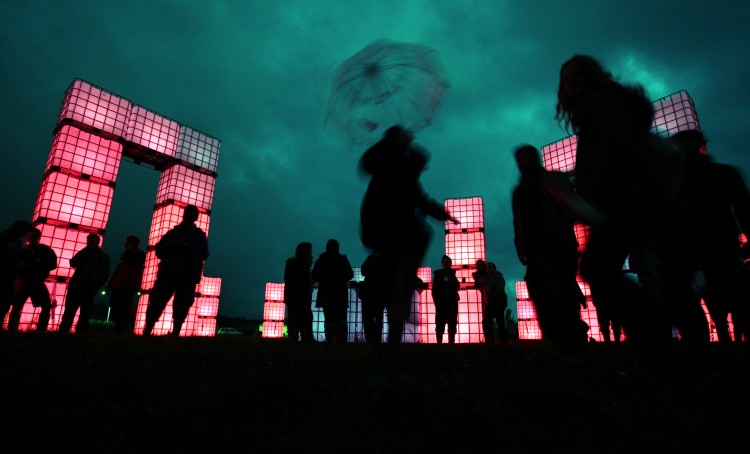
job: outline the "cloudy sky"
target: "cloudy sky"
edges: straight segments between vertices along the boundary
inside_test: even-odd
[[[340,131],[323,125],[336,67],[368,44],[379,39],[416,43],[435,49],[450,86],[431,124],[417,133],[416,141],[428,149],[432,158],[422,183],[435,199],[481,196],[485,205],[487,256],[505,274],[513,300],[513,282],[524,276],[514,250],[509,196],[519,177],[511,156],[513,147],[525,142],[541,147],[569,135],[553,119],[559,66],[576,52],[596,56],[624,83],[642,83],[653,100],[683,89],[692,95],[714,159],[738,166],[747,180],[750,164],[750,36],[750,3],[733,1],[504,1],[331,1],[327,0],[227,1],[51,1],[32,0],[0,3],[0,146],[5,157],[0,172],[0,192],[5,200],[1,223],[31,217],[64,94],[73,79],[80,78],[223,141],[209,237],[211,252],[204,274],[223,278],[220,314],[261,319],[265,282],[283,282],[284,263],[300,241],[312,241],[316,257],[330,237],[337,239],[355,267],[367,256],[358,236],[359,205],[367,183],[355,170],[362,149],[351,149]],[[147,239],[159,174],[154,169],[125,162],[121,165],[104,247],[114,259],[119,256],[123,235],[133,232]],[[437,268],[444,249],[442,223],[432,222],[437,233],[423,265]]]

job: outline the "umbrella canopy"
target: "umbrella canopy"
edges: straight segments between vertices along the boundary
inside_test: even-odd
[[[381,138],[383,132],[392,125],[399,124],[413,132],[429,125],[449,85],[444,76],[434,50],[423,45],[379,40],[368,45],[340,65],[335,74],[326,117],[326,124],[333,124],[344,134],[350,146],[369,145]]]

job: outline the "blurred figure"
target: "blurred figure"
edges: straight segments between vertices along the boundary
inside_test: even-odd
[[[316,306],[323,309],[325,321],[325,336],[327,342],[339,343],[346,343],[348,339],[348,324],[347,317],[349,297],[349,282],[355,275],[347,256],[339,252],[340,246],[338,241],[334,239],[329,239],[326,245],[326,249],[315,262],[311,274],[312,280],[318,282],[318,290]]]
[[[144,251],[139,248],[140,240],[138,236],[128,234],[124,241],[124,251],[107,286],[110,297],[111,316],[114,323],[115,333],[120,334],[132,334],[134,330],[137,302],[136,295],[141,288],[146,256]]]
[[[482,307],[484,307],[486,303],[485,288],[487,276],[487,272],[486,261],[482,259],[478,259],[475,263],[475,270],[472,274],[473,283],[473,287],[479,291]]]
[[[365,260],[361,267],[361,272],[364,278],[359,289],[358,296],[362,302],[362,315],[365,339],[366,342],[379,344],[382,340],[384,313],[388,299],[390,286],[392,279],[389,274],[391,270],[383,255],[379,253],[371,253]]]
[[[45,284],[45,280],[49,276],[51,271],[57,268],[57,256],[53,249],[46,245],[40,243],[41,231],[37,228],[31,228],[26,235],[26,244],[21,248],[18,259],[17,275],[14,285],[14,295],[12,299],[12,306],[8,324],[8,331],[17,333],[23,308],[27,299],[31,299],[33,307],[41,308],[37,324],[37,332],[42,333],[47,332],[52,306],[50,294]]]
[[[414,288],[412,284],[432,236],[432,229],[425,221],[425,215],[440,220],[458,221],[449,214],[441,204],[429,197],[421,185],[420,177],[429,160],[426,152],[412,144],[413,134],[402,126],[396,125],[387,129],[382,139],[364,152],[359,162],[359,169],[371,178],[362,203],[360,214],[360,234],[364,246],[374,252],[383,254],[388,262],[393,263],[394,269],[390,286],[388,302],[389,344],[400,344],[404,323],[408,317]]]
[[[200,281],[203,271],[204,263],[209,255],[209,248],[206,233],[195,224],[199,218],[200,213],[198,208],[194,205],[188,205],[184,208],[182,221],[163,236],[155,246],[155,252],[159,262],[156,280],[149,296],[144,332],[144,336],[150,336],[170,299],[174,296],[172,305],[173,309],[173,330],[171,334],[175,337],[179,336],[184,322],[194,302],[196,286]]]
[[[689,303],[696,324],[701,323],[701,336],[706,336],[706,317],[699,318],[698,314],[703,315],[699,302],[702,297],[714,323],[720,342],[729,343],[731,339],[728,326],[728,316],[731,312],[733,322],[740,327],[740,334],[747,322],[746,316],[750,293],[748,281],[744,275],[744,259],[740,237],[741,233],[750,234],[750,193],[739,171],[733,166],[712,161],[706,153],[707,140],[699,130],[680,131],[670,138],[685,155],[686,159],[685,181],[679,194],[672,218],[673,229],[677,242],[673,243],[678,250],[680,260],[672,264],[672,269],[665,270],[670,276],[679,273],[683,287],[695,282],[696,272],[702,280],[698,294],[689,299],[690,295],[684,297],[687,302],[681,302],[680,308]]]
[[[534,303],[543,337],[565,349],[579,349],[585,347],[588,341],[588,326],[580,317],[580,308],[585,305],[585,298],[577,282],[578,266],[578,245],[574,228],[575,220],[556,200],[549,188],[556,187],[560,191],[574,192],[572,183],[567,175],[561,172],[548,171],[543,167],[539,151],[530,144],[515,148],[514,156],[520,173],[520,180],[512,194],[514,242],[519,261],[526,266],[525,278],[530,296]]]
[[[506,282],[502,274],[493,262],[486,262],[487,275],[484,288],[485,300],[483,306],[483,314],[482,325],[486,343],[494,343],[495,339],[493,323],[497,324],[500,339],[503,344],[507,344],[508,340],[508,335],[505,324],[505,309],[507,308],[508,298],[505,290]]]
[[[313,281],[311,275],[311,267],[313,263],[312,244],[308,242],[303,242],[298,244],[295,250],[295,255],[286,260],[284,272],[284,300],[287,310],[287,323],[289,340],[293,342],[314,342],[312,305]]]
[[[14,289],[14,283],[17,275],[19,255],[26,235],[33,227],[30,222],[23,220],[17,220],[9,227],[0,233],[0,329],[11,306]]]
[[[506,307],[505,314],[505,324],[509,339],[518,339],[518,322],[514,317],[512,309]]]
[[[612,309],[621,322],[639,363],[654,365],[661,363],[671,342],[671,329],[664,323],[662,302],[654,288],[658,278],[655,265],[658,248],[666,239],[664,215],[679,186],[679,174],[674,151],[650,132],[654,111],[642,88],[622,85],[591,56],[575,55],[561,66],[555,119],[571,127],[577,136],[575,179],[576,192],[606,218],[606,222],[591,223],[590,235],[580,263],[581,275],[590,286],[593,300]],[[622,272],[628,256],[631,269],[638,277],[637,283]]]
[[[70,266],[75,270],[69,282],[64,311],[59,328],[59,333],[68,334],[71,330],[76,313],[81,309],[75,331],[78,335],[88,331],[91,311],[97,291],[106,282],[110,272],[110,258],[100,247],[101,238],[98,234],[90,233],[87,237],[87,245],[73,256],[70,260]]]
[[[456,270],[452,269],[452,260],[449,256],[444,255],[441,260],[441,268],[435,270],[433,274],[433,280],[431,292],[435,308],[435,324],[436,340],[438,344],[442,344],[444,332],[447,324],[450,345],[454,344],[457,331],[459,292],[460,284],[456,276]]]

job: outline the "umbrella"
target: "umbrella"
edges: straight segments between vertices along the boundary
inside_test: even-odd
[[[429,125],[449,84],[443,75],[434,50],[419,44],[397,42],[386,40],[379,40],[371,43],[341,64],[335,74],[326,117],[326,124],[332,123],[342,131],[351,147],[358,145],[369,145],[380,139],[384,130],[398,123],[413,132]]]

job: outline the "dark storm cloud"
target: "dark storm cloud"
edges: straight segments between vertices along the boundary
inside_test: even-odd
[[[423,44],[436,50],[451,85],[432,124],[416,135],[433,157],[422,181],[435,199],[482,196],[485,204],[488,258],[496,262],[510,284],[524,276],[513,249],[509,196],[518,176],[510,152],[515,145],[526,142],[540,147],[569,135],[553,120],[559,65],[576,52],[598,56],[622,81],[644,84],[653,99],[681,89],[688,90],[696,104],[701,123],[710,139],[709,150],[719,159],[750,170],[750,157],[745,151],[750,98],[748,54],[750,39],[745,23],[750,7],[741,2],[653,1],[620,2],[531,0],[523,3],[507,1],[368,1],[191,2],[187,1],[73,2],[4,2],[0,9],[0,48],[5,62],[0,77],[0,135],[7,164],[0,171],[0,189],[6,198],[4,222],[31,215],[64,91],[77,76],[223,141],[209,237],[212,253],[206,264],[206,275],[223,277],[221,314],[261,317],[265,282],[282,282],[283,263],[299,241],[312,241],[318,255],[329,238],[336,237],[356,267],[366,256],[358,237],[358,207],[367,182],[355,170],[361,149],[350,149],[336,129],[323,127],[332,78],[337,65],[374,40],[382,38]],[[158,172],[123,162],[104,246],[113,256],[119,253],[122,235],[133,232],[147,236]],[[444,248],[441,223],[432,223],[436,233],[424,266],[437,267]]]

